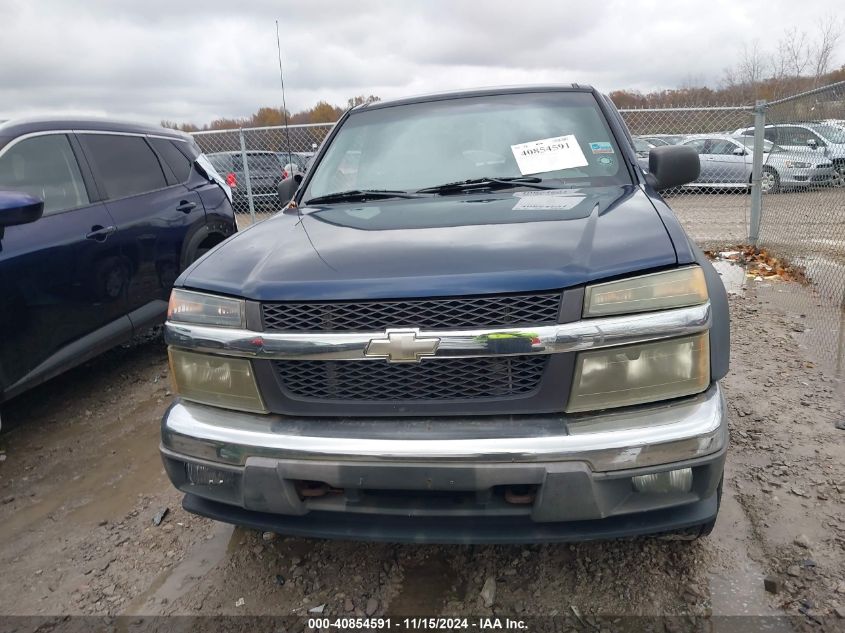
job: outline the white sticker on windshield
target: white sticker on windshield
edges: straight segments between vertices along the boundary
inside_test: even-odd
[[[522,175],[534,174],[585,166],[588,162],[580,147],[575,135],[566,135],[510,146],[515,158],[519,169]]]
[[[574,208],[585,199],[584,195],[574,193],[570,190],[538,190],[534,191],[515,192],[514,196],[518,198],[518,202],[513,208],[513,210],[570,210]]]

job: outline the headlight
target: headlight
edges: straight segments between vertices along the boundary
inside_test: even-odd
[[[216,406],[246,411],[260,412],[265,413],[266,409],[259,393],[251,363],[248,359],[208,355],[172,348],[168,350],[174,390],[185,399]]]
[[[575,374],[567,412],[579,412],[640,404],[700,393],[708,387],[710,379],[709,336],[707,332],[694,336],[578,353]]]
[[[171,292],[167,316],[169,321],[225,327],[244,327],[245,304],[243,300],[178,289]]]
[[[784,165],[788,168],[809,168],[813,166],[807,162],[793,161],[787,160]]]
[[[583,313],[583,317],[590,317],[678,308],[701,304],[707,301],[708,295],[704,273],[698,265],[610,282],[592,285],[586,288]]]

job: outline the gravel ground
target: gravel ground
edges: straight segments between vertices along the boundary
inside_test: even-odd
[[[166,479],[157,454],[159,420],[171,397],[164,346],[158,337],[113,351],[3,406],[0,477],[0,615],[75,615],[238,614],[304,615],[323,604],[323,615],[462,615],[485,616],[567,615],[587,630],[606,630],[591,617],[674,615],[655,630],[678,630],[694,616],[794,616],[789,620],[750,620],[737,630],[750,631],[763,622],[773,630],[843,631],[845,624],[845,433],[834,425],[845,420],[843,385],[802,346],[809,325],[805,316],[781,312],[777,289],[793,296],[808,290],[791,283],[753,284],[730,298],[733,321],[733,369],[724,384],[730,407],[731,440],[722,513],[712,536],[697,542],[644,539],[598,543],[522,547],[389,545],[268,537],[188,515]],[[165,508],[170,509],[158,527],[152,519]],[[763,589],[768,575],[776,594]]]

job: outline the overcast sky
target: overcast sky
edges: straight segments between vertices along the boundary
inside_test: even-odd
[[[597,0],[575,2],[570,0],[377,0],[333,1],[207,0],[195,3],[173,0],[120,1],[116,0],[0,0],[0,55],[0,119],[31,114],[62,113],[117,116],[155,122],[163,119],[204,123],[218,117],[244,117],[264,105],[281,106],[274,20],[279,20],[289,110],[298,111],[324,99],[339,105],[356,94],[377,94],[382,98],[465,87],[531,83],[591,83],[603,90],[672,88],[688,82],[717,84],[727,66],[734,65],[743,45],[758,37],[762,47],[773,46],[785,27],[795,25],[812,33],[819,18],[829,14],[836,4],[826,0]],[[834,55],[834,67],[843,63],[842,44]]]

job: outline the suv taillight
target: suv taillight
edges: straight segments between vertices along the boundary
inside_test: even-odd
[[[282,180],[284,180],[288,178],[289,176],[288,171],[285,169],[283,169],[282,174]]]
[[[235,174],[231,172],[227,174],[226,178],[226,182],[229,187],[233,189],[237,187],[237,179]]]

